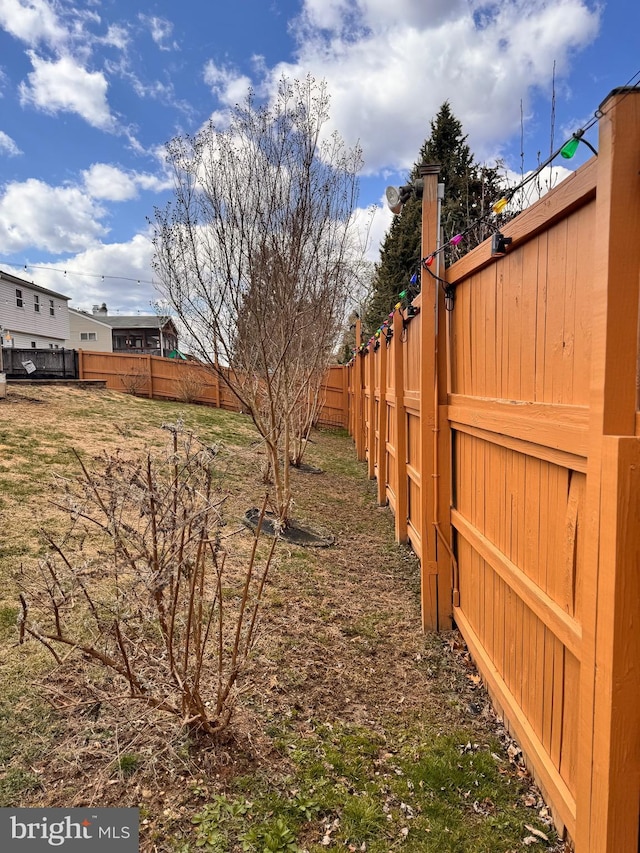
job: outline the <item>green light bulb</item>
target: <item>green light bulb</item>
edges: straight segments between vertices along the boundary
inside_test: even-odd
[[[579,146],[579,139],[577,136],[573,136],[569,141],[565,143],[561,149],[560,153],[563,158],[567,159],[571,159],[575,154]]]

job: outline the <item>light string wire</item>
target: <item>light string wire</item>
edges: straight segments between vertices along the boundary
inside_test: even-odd
[[[117,280],[121,281],[134,282],[138,284],[148,284],[155,285],[157,282],[153,280],[97,273],[93,273],[81,271],[41,265],[36,265],[25,263],[21,265],[25,271],[32,270],[45,270],[43,271],[62,273],[65,277],[68,275],[75,275],[96,278],[103,280]],[[0,263],[4,265],[16,267],[15,263],[5,260],[0,259]]]
[[[568,143],[574,140],[580,140],[588,130],[607,114],[609,110],[603,111],[598,108],[594,111],[593,115],[586,124],[577,130],[544,161],[533,171],[524,178],[515,186],[508,189],[499,200],[494,203],[489,210],[473,221],[462,231],[452,237],[440,247],[422,260],[423,266],[427,267],[437,255],[445,251],[448,247],[457,245],[465,236],[493,215],[502,211],[513,197],[528,184],[537,178],[539,174],[557,158]],[[639,69],[622,88],[630,89],[623,96],[622,100],[627,97],[633,89],[637,89],[640,85],[640,81],[635,80],[640,77]]]
[[[537,178],[539,174],[557,158],[568,143],[574,140],[581,140],[585,133],[601,119],[606,116],[612,107],[607,110],[596,109],[590,119],[575,132],[532,172],[511,188],[483,214],[474,220],[465,228],[420,261],[418,272],[411,277],[411,285],[420,280],[420,274],[423,269],[442,286],[446,297],[449,293],[450,303],[446,310],[452,310],[453,305],[450,293],[451,286],[447,281],[433,272],[430,268],[434,260],[449,247],[457,245],[468,234],[491,217],[500,213],[514,196],[528,184]],[[390,329],[396,311],[401,310],[403,301],[410,295],[410,301],[416,293],[411,295],[411,286],[400,292],[398,301],[386,319],[367,342],[361,343],[359,347],[352,350],[352,358],[346,365],[352,364],[357,354],[362,354],[372,346],[377,349],[381,334],[387,339],[387,345],[391,336],[386,330]],[[618,103],[622,102],[632,91],[640,87],[640,69],[620,88],[628,89]],[[403,325],[412,318],[403,316]],[[587,143],[593,152],[594,147]]]
[[[430,267],[436,257],[448,248],[459,244],[467,235],[494,215],[498,215],[518,192],[531,182],[560,155],[567,144],[574,140],[582,140],[584,134],[609,112],[597,108],[588,122],[577,130],[544,161],[533,171],[513,187],[509,188],[484,214],[474,220],[464,229],[450,238],[437,249],[421,260],[418,270],[424,269],[444,287],[449,286],[447,282],[432,272]],[[113,280],[155,285],[154,280],[87,272],[25,263],[21,266],[26,270],[41,270],[62,273],[65,277],[69,274],[106,280]],[[354,356],[358,351],[362,352],[370,346],[391,323],[396,310],[400,310],[407,295],[414,296],[415,284],[421,279],[419,273],[412,276],[411,286],[400,292],[400,300],[388,316],[388,321],[384,322],[367,342],[360,345],[359,349],[351,350]],[[623,96],[622,101],[632,91],[640,87],[640,69],[621,88],[629,89]],[[0,260],[2,264],[15,267],[17,265],[8,261]],[[594,147],[587,143],[593,152]]]

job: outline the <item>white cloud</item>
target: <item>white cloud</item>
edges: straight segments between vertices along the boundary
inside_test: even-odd
[[[113,24],[108,27],[107,34],[100,40],[105,44],[123,51],[128,47],[130,40],[130,36],[128,30],[124,26],[117,24]]]
[[[158,192],[171,188],[172,183],[167,177],[144,173],[128,172],[110,164],[96,163],[82,173],[85,186],[88,192],[93,198],[117,202],[130,200],[136,197],[140,189],[149,191]]]
[[[16,38],[30,45],[34,46],[41,43],[53,46],[62,46],[67,38],[67,33],[59,18],[55,5],[44,0],[0,0],[0,26]]]
[[[379,204],[366,210],[359,209],[356,213],[358,223],[362,234],[365,247],[365,256],[367,260],[374,262],[379,261],[379,250],[393,219],[393,215],[383,198]]]
[[[515,195],[511,204],[513,209],[527,208],[568,177],[572,175],[573,171],[562,166],[547,166],[539,174],[528,183]],[[505,180],[508,186],[517,186],[525,179],[532,175],[534,170],[526,172],[522,175],[508,170],[505,175]]]
[[[136,183],[130,175],[114,166],[98,162],[82,173],[87,191],[93,198],[114,201],[124,201],[134,198],[137,194]]]
[[[245,75],[238,74],[233,69],[218,66],[211,60],[206,63],[203,74],[203,78],[206,84],[210,86],[212,91],[223,104],[232,107],[244,100],[252,81]]]
[[[32,273],[36,283],[71,297],[71,307],[90,311],[93,305],[106,302],[110,313],[133,314],[137,312],[152,313],[151,303],[159,300],[159,294],[151,283],[153,279],[151,264],[153,248],[149,235],[140,232],[127,242],[108,244],[99,243],[76,255],[51,264],[38,264],[39,268]],[[17,276],[25,272],[16,271]],[[66,271],[64,275],[59,270]]]
[[[282,74],[297,78],[309,72],[327,80],[331,98],[331,122],[352,145],[359,138],[364,148],[366,172],[376,173],[384,168],[409,169],[430,129],[430,121],[446,99],[468,134],[471,148],[480,160],[494,153],[506,139],[519,130],[521,100],[526,112],[532,91],[549,88],[554,61],[559,82],[574,52],[586,46],[597,35],[600,11],[583,0],[507,0],[500,4],[483,4],[478,0],[426,3],[422,0],[395,0],[392,5],[383,0],[305,0],[297,26],[299,45],[295,62],[282,63],[272,69],[267,85],[273,90]],[[225,96],[224,72],[216,68],[218,85]]]
[[[95,243],[106,231],[100,220],[106,212],[78,187],[54,187],[35,179],[29,179],[23,183],[13,182],[6,185],[0,199],[0,245],[6,254],[24,250],[28,247],[56,253],[80,250]]]
[[[14,141],[9,135],[2,131],[0,131],[0,153],[4,153],[10,156],[17,156],[23,153],[22,152]]]
[[[34,70],[28,76],[28,83],[23,82],[19,87],[21,104],[31,104],[43,111],[54,115],[61,111],[76,113],[93,126],[105,130],[113,130],[115,126],[106,98],[108,83],[103,73],[99,71],[90,72],[80,65],[70,56],[63,56],[55,61],[48,61],[31,52],[30,57]]]
[[[139,18],[148,28],[152,38],[160,50],[166,51],[180,49],[176,41],[170,42],[173,31],[173,23],[167,19],[162,17],[139,14]]]
[[[460,9],[468,4],[463,0],[395,0],[391,3],[386,0],[339,0],[305,0],[300,18],[297,22],[298,34],[307,36],[315,29],[324,30],[335,36],[352,38],[367,31],[380,31],[398,26],[399,21],[408,26],[425,28],[437,25],[444,19],[454,17]]]

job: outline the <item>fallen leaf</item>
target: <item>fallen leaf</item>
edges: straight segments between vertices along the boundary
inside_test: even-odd
[[[525,824],[525,828],[531,832],[535,836],[547,842],[550,841],[545,833],[530,825]]]

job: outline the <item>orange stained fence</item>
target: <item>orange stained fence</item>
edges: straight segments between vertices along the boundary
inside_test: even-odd
[[[165,358],[149,355],[81,351],[79,353],[79,379],[105,379],[108,388],[154,399],[177,400],[190,403],[198,403],[238,412],[240,408],[239,402],[223,379],[212,369],[199,363]],[[347,417],[347,390],[345,369],[339,366],[333,366],[328,369],[321,388],[320,405],[316,420],[316,426],[347,428],[348,424]]]
[[[502,229],[513,240],[505,257],[492,257],[489,240],[440,274],[454,289],[454,310],[446,311],[442,288],[424,269],[416,318],[398,310],[380,342],[356,355],[348,376],[349,422],[360,457],[368,461],[369,475],[378,478],[378,499],[394,510],[397,541],[409,542],[420,558],[424,628],[460,628],[494,701],[520,744],[561,828],[565,828],[578,853],[637,852],[640,796],[640,422],[638,411],[638,342],[640,291],[640,90],[615,90],[601,106],[599,154]],[[437,247],[437,168],[424,167],[423,257]]]

